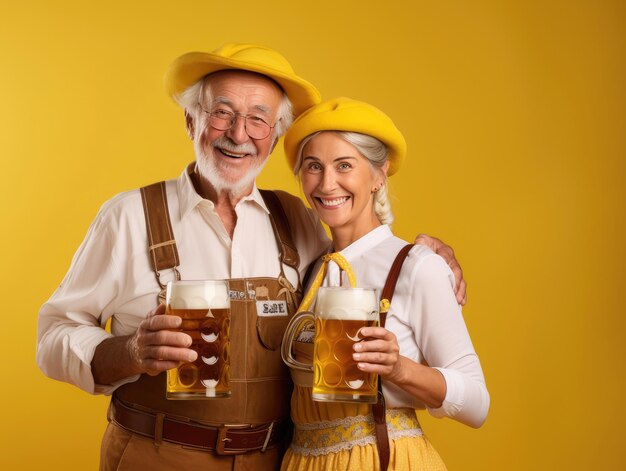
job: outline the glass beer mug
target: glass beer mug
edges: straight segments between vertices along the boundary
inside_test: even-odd
[[[364,327],[379,325],[379,304],[376,290],[369,288],[319,287],[314,312],[306,311],[298,313],[292,322],[283,342],[282,353],[283,359],[290,367],[307,371],[313,371],[312,398],[317,401],[377,403],[378,375],[361,371],[352,357],[354,344],[363,340],[359,330]],[[314,325],[313,366],[294,359],[291,346],[295,337],[303,331],[312,330]]]
[[[214,281],[200,280],[202,281],[175,281],[167,283],[166,294],[166,314],[182,317],[181,331],[191,336],[193,344],[189,347],[199,354],[194,362],[181,362],[177,367],[167,371],[166,398],[171,399],[200,399],[220,397],[227,397],[231,395],[229,383],[230,355],[230,303],[228,282],[224,280]]]

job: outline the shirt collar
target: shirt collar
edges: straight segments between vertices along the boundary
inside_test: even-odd
[[[389,225],[384,224],[377,227],[351,244],[340,252],[348,261],[357,258],[375,247],[388,238],[394,237]]]
[[[249,202],[257,205],[267,213],[269,214],[269,209],[268,209],[262,196],[256,185],[256,182],[254,182],[252,190],[250,194],[242,198],[237,205],[238,206],[241,204]]]
[[[188,214],[200,204],[204,205],[208,208],[213,209],[215,204],[211,201],[203,198],[197,192],[191,179],[191,173],[195,170],[196,163],[192,161],[184,170],[177,180],[177,190],[180,208],[180,217],[182,221]],[[250,194],[242,198],[237,205],[251,203],[257,205],[267,213],[270,213],[257,187],[255,182],[252,190]]]

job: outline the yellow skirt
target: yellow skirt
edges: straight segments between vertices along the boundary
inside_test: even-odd
[[[295,427],[292,443],[283,460],[281,471],[322,471],[326,470],[349,471],[380,470],[373,419],[371,413],[371,406],[364,404],[318,402],[311,400],[311,387],[295,386],[292,398],[292,417]],[[439,455],[423,433],[413,409],[387,409],[387,424],[390,441],[390,471],[415,470],[438,471],[447,469]]]

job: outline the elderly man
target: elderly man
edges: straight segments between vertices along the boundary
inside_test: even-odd
[[[161,469],[262,470],[278,468],[288,432],[289,377],[279,355],[282,334],[301,297],[303,276],[308,265],[327,249],[328,241],[318,219],[295,197],[283,192],[260,193],[254,181],[279,139],[296,115],[320,101],[316,88],[296,75],[284,57],[270,49],[253,45],[229,44],[211,53],[185,53],[171,65],[166,77],[168,92],[184,107],[187,130],[194,145],[196,160],[176,179],[115,196],[101,208],[60,287],[40,309],[37,361],[46,376],[73,384],[92,394],[112,394],[108,427],[102,442],[101,469]],[[188,335],[178,331],[182,319],[166,315],[157,300],[168,280],[179,279],[229,279],[231,293],[231,397],[191,401],[173,401],[165,399],[165,371],[197,357]],[[288,308],[289,315],[261,316],[256,311],[255,292]],[[434,245],[457,267],[450,248],[433,239],[427,241]],[[458,296],[463,301],[465,287],[461,284]],[[110,318],[111,334],[103,328]]]

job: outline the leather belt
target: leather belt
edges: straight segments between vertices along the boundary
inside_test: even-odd
[[[219,455],[234,455],[254,451],[263,451],[280,443],[282,439],[286,437],[289,426],[289,421],[285,420],[258,425],[234,425],[226,424],[216,427],[180,420],[158,413],[151,413],[136,409],[114,397],[111,403],[110,418],[114,423],[131,432],[139,434],[152,439],[156,437],[165,441],[199,449]]]

